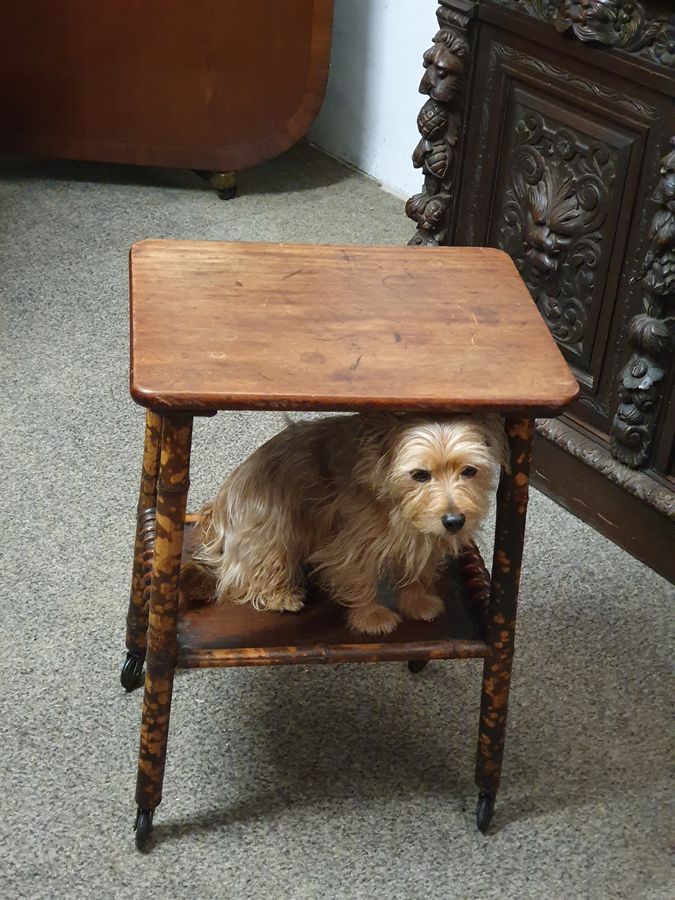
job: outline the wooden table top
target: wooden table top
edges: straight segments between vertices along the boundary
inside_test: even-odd
[[[441,411],[490,410],[531,415],[557,414],[578,396],[578,386],[511,260],[504,252],[487,248],[426,248],[266,244],[147,240],[131,247],[131,395],[140,404],[157,410],[284,409],[335,410],[383,409]]]

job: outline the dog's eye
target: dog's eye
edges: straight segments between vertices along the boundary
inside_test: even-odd
[[[473,478],[477,473],[477,469],[472,466],[466,466],[461,470],[460,475],[463,478]]]
[[[428,470],[416,469],[418,470],[413,470],[410,474],[413,479],[418,482],[427,482],[431,480],[431,474]]]

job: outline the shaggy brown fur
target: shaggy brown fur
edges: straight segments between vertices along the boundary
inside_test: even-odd
[[[374,634],[390,633],[403,618],[431,620],[441,613],[444,604],[433,591],[434,576],[446,555],[457,555],[473,537],[485,513],[494,470],[502,455],[501,423],[485,418],[463,416],[430,418],[389,414],[359,414],[293,423],[253,453],[224,483],[214,501],[205,509],[201,527],[196,530],[190,555],[198,574],[215,581],[217,600],[251,604],[260,610],[297,611],[304,605],[304,573],[307,569],[348,611],[348,623],[356,631]],[[399,589],[398,612],[377,602],[377,582],[386,575]]]

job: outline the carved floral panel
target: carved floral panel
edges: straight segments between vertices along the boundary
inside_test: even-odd
[[[513,131],[505,178],[501,180],[503,195],[493,240],[513,258],[550,330],[571,358],[583,367],[589,362],[601,300],[602,277],[598,277],[599,268],[611,251],[612,239],[608,216],[620,161],[617,149],[597,138],[591,138],[534,110],[516,103],[509,118]]]

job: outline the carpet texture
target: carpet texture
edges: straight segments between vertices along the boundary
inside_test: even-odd
[[[668,648],[673,592],[663,580],[537,492],[532,495],[503,783],[489,838],[475,831],[473,768],[480,682],[480,662],[435,663],[413,678],[403,664],[228,670],[180,674],[176,679],[164,800],[156,814],[153,850],[142,856],[133,847],[134,788],[141,691],[127,696],[119,687],[144,415],[127,396],[127,254],[130,243],[145,237],[401,244],[412,233],[399,200],[315,151],[303,146],[240,177],[240,197],[223,204],[192,173],[5,159],[0,167],[0,289],[2,293],[2,460],[5,530],[2,550],[0,739],[0,895],[4,898],[407,898],[632,898],[672,897],[667,847],[673,819],[669,803]],[[196,421],[191,507],[206,499],[229,469],[281,426],[279,415],[243,413]]]

